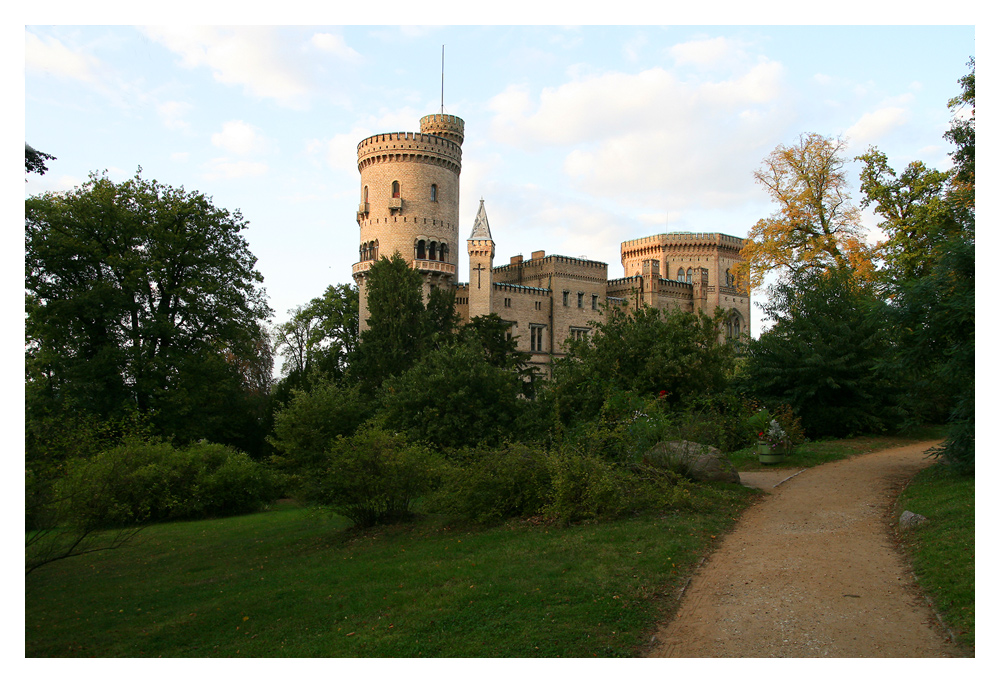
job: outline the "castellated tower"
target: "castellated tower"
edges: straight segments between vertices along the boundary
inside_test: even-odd
[[[353,276],[359,288],[359,318],[361,331],[367,328],[366,273],[373,263],[382,256],[390,257],[396,252],[424,277],[424,295],[426,299],[432,286],[454,286],[458,270],[459,177],[461,170],[461,145],[464,140],[464,120],[445,114],[433,114],[420,118],[421,133],[383,133],[366,138],[358,144],[358,168],[361,176],[360,199],[357,216],[360,233],[359,261],[353,265]]]

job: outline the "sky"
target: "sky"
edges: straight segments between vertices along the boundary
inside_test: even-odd
[[[482,198],[496,243],[496,265],[537,250],[607,262],[609,279],[623,276],[619,245],[625,240],[671,231],[720,232],[744,238],[755,222],[776,208],[752,176],[769,152],[807,132],[847,138],[850,158],[876,145],[898,170],[917,158],[938,169],[951,166],[944,134],[952,115],[947,105],[976,50],[974,26],[465,25],[461,26],[261,25],[230,27],[156,22],[131,25],[27,23],[24,27],[24,140],[57,158],[44,176],[27,176],[25,196],[77,187],[95,170],[121,181],[141,170],[143,177],[205,193],[217,206],[240,211],[250,224],[245,234],[279,323],[330,285],[349,282],[360,236],[355,216],[359,193],[356,147],[369,134],[419,130],[419,118],[442,109],[442,50],[444,46],[443,111],[465,119],[459,237],[466,240]],[[857,203],[859,165],[847,165]],[[461,250],[459,280],[468,281],[468,262]],[[864,214],[873,239],[878,239],[875,216]],[[754,306],[751,328],[761,330],[761,312]]]

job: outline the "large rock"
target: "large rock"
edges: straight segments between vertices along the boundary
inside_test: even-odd
[[[685,440],[681,441],[659,442],[647,452],[645,459],[651,464],[668,467],[696,481],[719,481],[740,484],[740,477],[735,467],[717,448]]]
[[[899,527],[904,530],[910,530],[928,521],[927,518],[922,515],[907,510],[902,513],[899,522]]]

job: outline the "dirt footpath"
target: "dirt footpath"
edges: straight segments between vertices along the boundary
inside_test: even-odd
[[[691,580],[674,620],[660,627],[648,656],[659,657],[938,657],[963,656],[940,627],[930,607],[915,586],[911,572],[891,540],[889,525],[892,503],[904,483],[929,461],[923,453],[934,441],[855,457],[808,469],[741,474],[744,483],[767,490],[771,495],[750,508]]]

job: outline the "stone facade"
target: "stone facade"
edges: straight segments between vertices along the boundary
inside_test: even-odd
[[[530,354],[532,364],[547,374],[552,360],[564,354],[564,341],[589,334],[605,305],[624,308],[647,304],[665,310],[702,311],[711,315],[718,306],[728,312],[721,336],[734,337],[750,334],[750,295],[733,287],[732,269],[740,260],[743,239],[719,233],[667,233],[626,241],[620,246],[625,278],[607,280],[607,263],[536,252],[527,260],[517,255],[504,265],[494,266],[495,246],[482,199],[466,248],[470,272],[469,283],[457,283],[459,184],[464,123],[459,117],[439,114],[421,118],[421,133],[394,133],[371,136],[358,144],[358,165],[361,176],[361,199],[357,216],[361,240],[358,263],[353,266],[353,276],[359,286],[361,330],[367,327],[365,275],[373,260],[397,252],[424,275],[425,298],[431,287],[454,287],[457,310],[464,321],[493,312],[508,323],[520,349]]]

